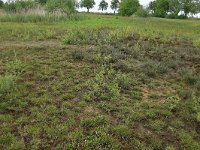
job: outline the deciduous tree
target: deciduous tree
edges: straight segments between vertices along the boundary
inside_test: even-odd
[[[149,7],[152,11],[154,16],[158,17],[162,17],[164,18],[167,14],[169,11],[169,0],[155,0],[155,1],[150,3],[149,6]]]
[[[46,6],[47,10],[50,12],[52,12],[58,10],[64,13],[65,13],[69,14],[75,12],[75,8],[76,2],[75,0],[55,0],[57,1],[53,0],[48,0]]]
[[[113,11],[114,9],[114,15],[119,6],[119,0],[112,0],[111,2],[111,6],[110,6]]]
[[[104,0],[102,0],[99,5],[99,9],[103,11],[103,10],[107,10],[108,7],[108,3]]]
[[[94,7],[95,3],[95,1],[93,0],[81,0],[80,6],[82,7],[86,7],[88,12],[89,12],[90,9]]]
[[[0,1],[0,8],[3,8],[4,2],[1,0]]]
[[[176,16],[176,18],[181,11],[181,0],[169,0],[169,12]]]
[[[130,16],[134,14],[138,9],[140,7],[139,0],[122,0],[119,6],[119,13],[123,16]]]
[[[182,11],[184,12],[185,17],[187,17],[191,12],[191,14],[195,14],[199,12],[200,8],[199,9],[200,4],[199,6],[200,1],[198,0],[180,0],[181,2]]]

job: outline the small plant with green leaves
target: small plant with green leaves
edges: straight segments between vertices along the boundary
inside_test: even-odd
[[[197,39],[193,41],[193,45],[198,48],[200,47],[200,39]]]
[[[126,127],[128,126],[122,125],[118,125],[120,126],[117,126],[112,129],[111,130],[112,133],[118,137],[122,139],[127,139],[131,138],[132,133],[131,135],[132,130],[131,132],[130,128]]]
[[[17,78],[16,76],[12,75],[7,75],[3,76],[0,76],[0,97],[4,97],[5,98],[7,94],[12,93],[13,89],[14,90]]]
[[[91,128],[92,127],[96,127],[102,125],[106,125],[108,122],[108,118],[107,118],[104,116],[96,116],[98,117],[89,118],[85,118],[81,120],[81,124],[85,127]]]
[[[6,65],[7,71],[8,73],[14,75],[18,76],[22,74],[25,70],[25,66],[20,60],[16,60],[11,62],[10,62]]]
[[[116,79],[115,71],[111,68],[108,66],[101,66],[99,69],[99,70],[94,79],[90,80],[86,83],[86,87],[88,88],[88,93],[87,91],[84,95],[85,100],[89,101],[98,100],[108,100],[108,101],[112,100],[116,100],[120,95],[120,88]]]
[[[77,51],[73,51],[72,54],[72,58],[75,60],[79,60],[80,61],[84,59],[84,53],[81,51],[75,50]]]
[[[198,78],[195,74],[193,74],[190,72],[188,73],[183,76],[183,80],[186,84],[190,85],[194,85],[196,82],[197,84]]]

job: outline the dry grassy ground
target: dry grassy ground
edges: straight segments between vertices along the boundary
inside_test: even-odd
[[[192,20],[170,20],[150,18],[145,19],[139,18],[124,18],[112,16],[87,15],[75,20],[63,22],[43,22],[33,23],[29,22],[23,23],[16,23],[17,19],[6,21],[0,24],[0,145],[0,149],[128,149],[142,149],[167,150],[180,149],[196,150],[200,148],[200,76],[200,51],[198,38],[200,22]]]

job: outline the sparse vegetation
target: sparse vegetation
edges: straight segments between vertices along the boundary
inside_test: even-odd
[[[198,20],[175,20],[152,18],[126,17],[82,13],[75,16],[79,19],[68,18],[45,21],[45,17],[37,20],[32,18],[14,19],[14,14],[9,17],[0,16],[0,99],[0,149],[109,149],[164,149],[168,150],[181,149],[195,150],[200,148],[199,142],[200,104],[200,68],[199,64],[200,56],[200,50],[198,44],[200,24]],[[44,7],[47,2],[40,1]]]

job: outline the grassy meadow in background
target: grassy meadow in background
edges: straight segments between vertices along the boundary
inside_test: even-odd
[[[200,20],[176,20],[152,18],[123,17],[107,15],[81,13],[70,18],[56,18],[37,16],[4,15],[0,16],[0,149],[64,149],[69,150],[84,149],[108,149],[145,150],[149,149],[156,150],[200,150],[200,24]]]

